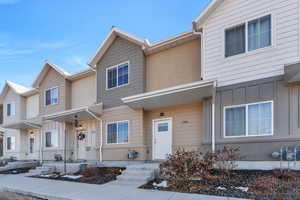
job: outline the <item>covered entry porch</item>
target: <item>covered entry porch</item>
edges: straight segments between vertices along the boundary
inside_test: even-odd
[[[144,111],[145,140],[149,150],[148,160],[162,160],[166,159],[167,155],[174,153],[177,149],[182,148],[189,150],[202,148],[202,143],[201,138],[203,138],[204,130],[205,117],[213,117],[211,116],[205,116],[204,104],[206,99],[212,99],[214,93],[215,83],[211,81],[200,81],[173,87],[152,91],[143,94],[127,97],[122,99],[125,104],[134,109],[143,109]]]
[[[64,142],[65,140],[64,149],[70,148],[71,150],[72,148],[71,157],[73,161],[96,161],[101,160],[101,147],[100,142],[101,128],[101,121],[100,116],[102,113],[102,104],[97,104],[97,105],[81,107],[68,110],[50,115],[44,116],[44,120],[60,122],[65,124],[65,127]]]

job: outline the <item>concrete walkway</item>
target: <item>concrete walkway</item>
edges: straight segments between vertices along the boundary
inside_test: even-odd
[[[15,192],[20,192],[27,195],[32,195],[34,196],[51,200],[129,200],[177,200],[236,200],[235,198],[217,197],[203,195],[191,194],[187,194],[171,192],[167,192],[157,191],[138,189],[132,186],[120,185],[115,184],[112,182],[107,184],[101,185],[97,185],[78,183],[43,179],[31,178],[24,176],[24,174],[17,175],[0,175],[0,190],[3,190]]]

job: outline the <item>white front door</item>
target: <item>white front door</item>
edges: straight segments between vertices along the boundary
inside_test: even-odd
[[[153,120],[153,159],[155,160],[166,159],[168,155],[172,153],[172,119],[161,119],[157,120]]]
[[[87,141],[88,133],[87,131],[82,131],[77,134],[77,140],[78,144],[77,148],[78,152],[78,159],[81,160],[85,160],[86,158],[86,145]]]

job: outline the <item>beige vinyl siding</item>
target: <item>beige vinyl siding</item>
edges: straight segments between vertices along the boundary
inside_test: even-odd
[[[174,86],[192,82],[200,80],[201,76],[200,70],[201,66],[200,55],[201,55],[200,51],[201,47],[199,38],[189,41],[158,53],[152,54],[146,57],[146,91],[150,91]]]
[[[96,77],[97,76],[93,75],[88,77],[72,82],[71,91],[71,100],[72,108],[77,108],[79,107],[93,105],[96,101]]]
[[[67,155],[67,159],[72,159],[73,157],[72,152],[74,151],[74,147],[75,143],[74,136],[75,133],[71,131],[71,124],[55,122],[50,122],[46,124],[43,124],[41,131],[42,137],[43,158],[45,160],[54,160],[54,155],[57,154],[64,156],[65,134],[66,132],[67,136],[67,149],[66,147]],[[45,133],[49,131],[50,132],[56,131],[58,134],[58,146],[56,147],[45,148]]]
[[[69,87],[67,86],[67,82],[64,77],[57,72],[51,68],[47,73],[43,81],[41,82],[39,90],[40,100],[40,115],[46,115],[51,114],[65,110],[67,107],[68,103],[66,102],[68,98],[65,95],[70,93],[66,91]],[[51,88],[55,88],[57,87],[58,89],[58,104],[45,106],[45,91]]]
[[[299,35],[299,0],[262,0],[258,1],[254,0],[227,0],[218,7],[206,22],[204,26],[204,75],[204,79],[218,79],[218,86],[223,86],[253,80],[284,74],[284,64],[290,63],[299,60]],[[273,44],[269,47],[226,58],[224,56],[224,30],[231,27],[269,14],[271,14],[272,18]]]
[[[11,157],[17,157],[17,159],[22,159],[23,156],[23,160],[25,155],[21,155],[21,132],[20,130],[10,129],[6,129],[5,135],[3,143],[4,143],[3,154],[4,152],[4,157],[8,158]],[[7,137],[12,137],[10,136],[15,137],[15,150],[7,150]]]
[[[202,130],[202,104],[196,104],[194,105],[189,105],[171,108],[162,109],[151,111],[146,111],[144,116],[145,120],[145,127],[146,143],[149,148],[149,151],[152,152],[152,124],[154,119],[172,118],[173,132],[172,136],[173,140],[172,149],[173,153],[179,148],[184,148],[188,150],[197,150],[202,148],[201,144]],[[152,160],[152,153],[150,153],[148,159]],[[164,113],[164,116],[160,116],[161,113]]]
[[[16,123],[23,119],[24,119],[25,111],[24,113],[25,107],[24,102],[24,98],[17,94],[11,89],[9,87],[9,89],[4,99],[3,103],[3,107],[4,125]],[[14,102],[15,104],[15,115],[7,116],[7,104],[11,103]]]
[[[38,94],[36,95],[32,95],[34,96],[27,97],[26,102],[26,119],[29,119],[37,117],[39,114],[39,96]]]
[[[100,140],[99,127],[99,123],[95,120],[89,120],[87,121],[80,121],[79,123],[87,133],[85,140],[83,141],[85,148],[83,149],[84,158],[86,160],[91,160],[96,161],[94,160],[99,160],[99,148]],[[74,127],[75,126],[69,126],[67,127],[69,133],[73,133],[71,137],[74,142],[75,140],[74,146],[75,152],[74,150],[75,156],[75,158],[79,159],[81,158],[78,158],[79,151],[80,151],[77,145],[78,144],[76,131]]]
[[[128,150],[135,150],[139,152],[138,160],[146,160],[146,148],[144,143],[145,141],[143,131],[144,130],[143,125],[143,110],[133,110],[127,106],[121,106],[119,107],[113,108],[105,110],[101,118],[103,121],[103,160],[127,160],[127,156]],[[106,137],[107,139],[107,124],[110,123],[119,121],[123,121],[128,119],[129,123],[129,140],[127,144],[106,144],[107,142]]]

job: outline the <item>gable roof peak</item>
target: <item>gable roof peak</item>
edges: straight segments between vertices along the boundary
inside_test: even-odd
[[[141,38],[133,35],[127,32],[126,32],[115,26],[112,26],[111,30],[105,39],[96,51],[96,52],[89,61],[88,64],[89,65],[93,68],[96,68],[96,65],[106,52],[108,49],[112,44],[116,38],[116,37],[120,37],[134,43],[138,45],[143,49],[148,46],[149,46],[149,41],[146,39]]]
[[[47,60],[46,60],[42,68],[42,69],[38,75],[32,86],[35,88],[39,88],[39,86],[42,81],[45,77],[47,73],[50,69],[52,69],[54,70],[62,76],[67,79],[67,78],[71,76],[71,74],[67,72],[55,64]]]
[[[210,2],[197,18],[194,20],[193,21],[193,29],[197,31],[197,30],[201,28],[203,24],[216,9],[226,0],[211,0]]]
[[[31,90],[31,88],[28,88],[19,84],[15,83],[11,81],[6,80],[6,84],[13,89],[16,93],[21,95],[22,94],[27,92]]]

